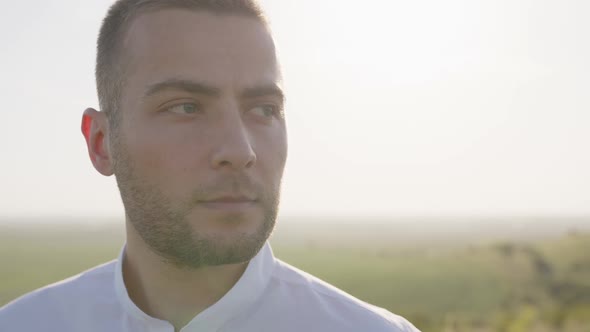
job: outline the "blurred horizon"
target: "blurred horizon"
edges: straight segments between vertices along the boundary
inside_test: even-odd
[[[493,217],[459,216],[433,217],[423,216],[389,217],[372,217],[346,216],[340,217],[278,216],[275,233],[283,234],[282,241],[288,241],[287,234],[295,234],[300,237],[318,238],[313,233],[318,230],[320,234],[333,234],[333,238],[341,240],[348,238],[355,241],[362,237],[369,242],[381,240],[383,242],[392,241],[424,243],[445,243],[454,241],[475,243],[501,241],[508,240],[525,242],[558,237],[569,234],[590,232],[590,216],[563,217],[533,216],[499,216]],[[54,217],[41,218],[19,217],[0,217],[0,229],[47,231],[52,232],[78,230],[109,230],[117,232],[121,236],[125,234],[125,217],[100,218],[92,217]]]

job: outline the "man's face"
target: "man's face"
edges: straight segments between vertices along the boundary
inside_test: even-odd
[[[133,21],[126,36],[123,51],[126,65],[125,82],[120,105],[119,126],[110,133],[113,167],[125,207],[128,221],[151,249],[168,261],[179,266],[196,268],[200,266],[245,262],[255,255],[271,233],[276,218],[280,186],[287,153],[286,130],[283,115],[283,99],[280,88],[281,79],[272,38],[264,25],[252,18],[183,10],[163,10],[141,15]]]

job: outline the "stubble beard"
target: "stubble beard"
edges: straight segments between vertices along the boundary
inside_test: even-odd
[[[167,263],[171,264],[179,268],[190,269],[195,269],[206,266],[213,266],[242,263],[249,261],[258,253],[274,230],[278,210],[280,191],[280,182],[273,191],[257,190],[259,203],[263,210],[263,216],[254,232],[233,234],[230,241],[226,238],[219,236],[197,233],[191,225],[188,216],[196,204],[194,198],[189,198],[186,202],[174,204],[164,193],[161,189],[138,176],[132,161],[126,150],[121,144],[119,136],[115,141],[120,141],[113,146],[113,167],[128,221],[150,249]],[[237,214],[215,222],[230,223],[241,223],[241,217]],[[230,185],[237,186],[241,185],[238,179],[230,179],[220,186],[226,187]],[[197,188],[192,196],[201,197],[204,193],[202,189]]]

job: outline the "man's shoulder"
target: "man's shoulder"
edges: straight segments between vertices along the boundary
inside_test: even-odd
[[[278,263],[274,272],[272,281],[279,296],[287,295],[300,308],[305,308],[302,313],[308,316],[315,316],[314,321],[318,324],[325,324],[326,329],[337,327],[339,331],[414,332],[418,330],[404,318],[385,309],[367,303],[306,272],[300,270],[277,259]]]
[[[14,300],[0,308],[0,330],[4,331],[19,325],[23,331],[32,330],[38,328],[42,330],[74,314],[88,304],[106,296],[112,297],[114,293],[114,285],[113,278],[115,266],[115,261],[111,261],[71,277],[46,286],[26,294]]]

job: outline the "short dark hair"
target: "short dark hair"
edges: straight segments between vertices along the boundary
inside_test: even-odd
[[[217,14],[234,14],[252,17],[266,24],[266,19],[256,0],[118,0],[110,8],[102,23],[98,38],[95,74],[100,107],[107,115],[112,125],[118,125],[115,120],[120,101],[121,91],[124,85],[124,65],[121,58],[121,47],[126,33],[133,19],[143,13],[166,9],[180,9],[208,11]]]

